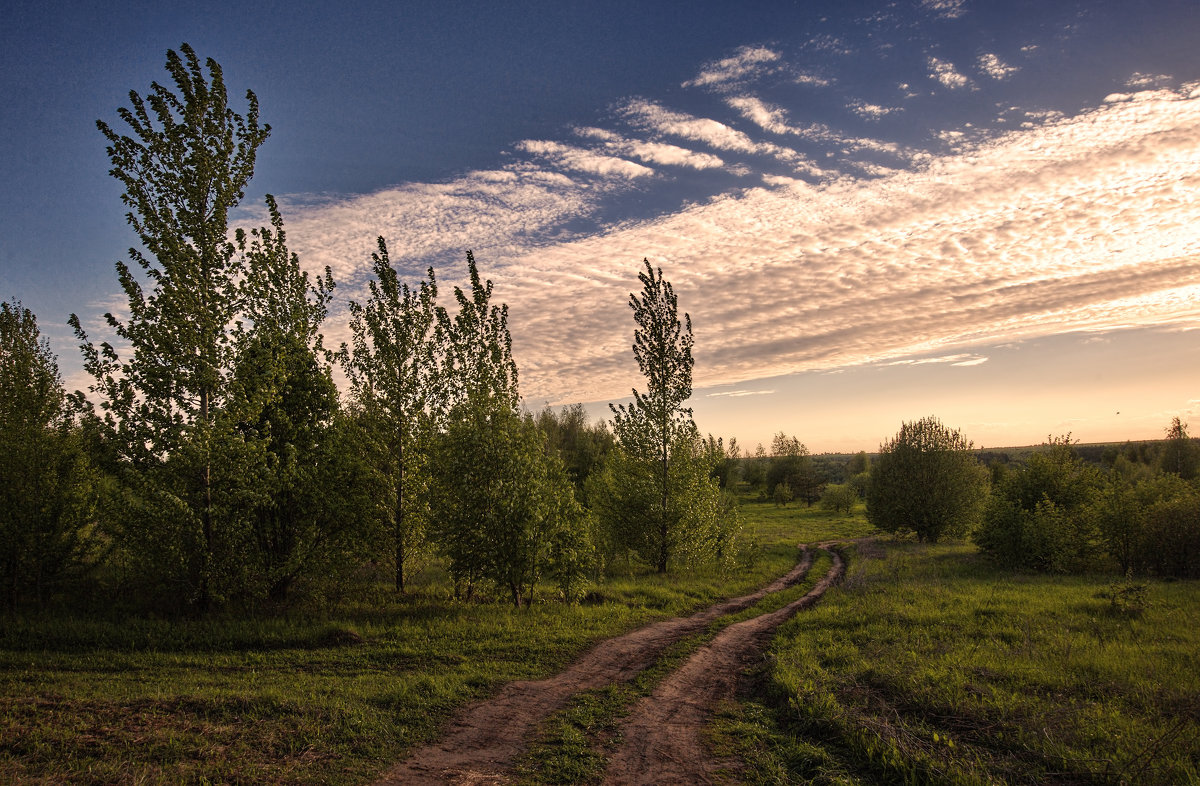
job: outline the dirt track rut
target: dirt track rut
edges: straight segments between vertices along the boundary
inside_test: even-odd
[[[653,663],[668,646],[704,628],[719,617],[747,609],[767,595],[802,581],[812,563],[812,552],[806,549],[795,569],[754,593],[720,603],[688,617],[664,620],[597,644],[561,673],[544,680],[511,682],[494,696],[464,708],[439,740],[418,750],[383,775],[377,784],[505,784],[515,758],[526,749],[531,734],[546,717],[565,707],[569,698],[577,693],[628,680]],[[820,595],[816,587],[803,598],[780,610],[729,626],[661,684],[653,696],[639,702],[628,722],[644,724],[673,724],[681,730],[682,718],[702,717],[720,699],[708,696],[710,690],[724,697],[725,683],[711,684],[693,676],[706,670],[725,671],[734,686],[740,663],[762,649],[776,626]],[[694,776],[678,775],[685,780],[664,780],[657,775],[661,771],[670,779],[683,769],[670,762],[675,755],[695,756],[659,739],[628,753],[623,748],[614,759],[607,774],[611,783],[639,783],[698,782]],[[664,694],[658,701],[665,720],[654,720],[651,709],[641,709],[682,673],[693,674],[692,683],[680,683],[677,694]],[[626,748],[642,732],[643,724],[626,728]],[[821,591],[835,580],[833,573],[840,570],[841,560],[835,555],[835,569],[820,582]],[[716,766],[705,757],[705,772]],[[699,745],[699,728],[694,733]]]

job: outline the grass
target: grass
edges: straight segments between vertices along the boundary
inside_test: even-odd
[[[1137,604],[1115,603],[1112,578],[1017,575],[991,568],[970,546],[890,543],[860,549],[883,549],[879,559],[854,559],[846,581],[814,609],[783,627],[772,648],[773,665],[761,674],[762,692],[755,699],[725,710],[716,727],[717,739],[747,763],[751,783],[1105,783],[1200,784],[1200,583],[1151,582]]]
[[[641,571],[624,571],[595,587],[586,604],[570,607],[548,602],[515,611],[503,603],[454,603],[443,580],[434,575],[412,595],[370,606],[348,606],[314,617],[172,622],[142,618],[7,620],[0,630],[0,782],[143,783],[210,782],[360,783],[371,779],[413,746],[432,739],[458,706],[489,694],[510,680],[549,677],[592,643],[666,616],[686,614],[722,598],[748,593],[793,566],[798,542],[824,539],[845,528],[864,527],[814,510],[749,503],[742,509],[748,535],[757,544],[752,562],[732,576],[700,571],[663,577]]]

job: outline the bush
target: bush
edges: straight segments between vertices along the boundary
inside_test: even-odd
[[[859,497],[858,493],[849,485],[843,484],[831,484],[826,487],[819,504],[823,510],[838,512],[847,515],[851,513],[855,504]]]
[[[1102,549],[1096,516],[1090,506],[1099,493],[1101,479],[1097,470],[1087,465],[1074,454],[1068,436],[1048,441],[1043,450],[1032,455],[1023,468],[1003,474],[985,510],[983,524],[974,537],[975,542],[996,563],[1011,566],[1024,565],[1043,572],[1079,571],[1092,566]]]

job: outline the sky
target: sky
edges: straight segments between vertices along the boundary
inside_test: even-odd
[[[114,266],[135,243],[95,120],[119,127],[117,109],[156,80],[169,83],[164,54],[184,42],[220,64],[236,109],[251,88],[272,131],[233,226],[264,224],[266,193],[279,199],[291,246],[308,270],[333,269],[338,296],[324,330],[327,345],[347,340],[346,302],[364,298],[377,236],[385,236],[393,263],[414,283],[433,265],[445,295],[464,280],[468,248],[508,309],[525,406],[583,402],[597,419],[644,384],[631,351],[634,324],[628,303],[644,258],[662,269],[695,327],[694,414],[700,429],[752,448],[783,430],[817,452],[873,451],[907,422],[932,414],[982,447],[1029,445],[1069,432],[1082,443],[1160,438],[1173,417],[1200,424],[1200,10],[1195,1],[902,0],[898,2],[485,2],[31,3],[0,0],[0,295],[33,309],[71,390],[87,386],[68,314],[103,338],[103,313],[124,308]]]

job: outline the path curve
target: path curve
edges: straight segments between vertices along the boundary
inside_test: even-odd
[[[699,649],[679,668],[659,683],[652,694],[639,700],[621,727],[622,745],[610,759],[604,782],[615,786],[623,784],[696,784],[711,783],[724,764],[712,756],[703,737],[704,730],[717,704],[735,697],[739,676],[762,652],[779,626],[799,611],[813,605],[826,590],[841,578],[846,566],[838,551],[830,551],[834,562],[828,573],[804,596],[778,610],[727,626],[710,642]]]
[[[565,670],[552,677],[537,681],[519,681],[506,684],[495,696],[468,706],[457,716],[439,740],[414,751],[408,758],[384,773],[376,783],[380,786],[420,786],[424,784],[454,784],[459,786],[504,783],[516,757],[526,749],[529,735],[551,714],[565,707],[571,695],[628,680],[653,663],[669,645],[701,630],[718,617],[747,609],[769,594],[802,581],[812,564],[812,552],[803,546],[801,560],[790,572],[751,594],[718,603],[688,617],[663,620],[597,644]]]

